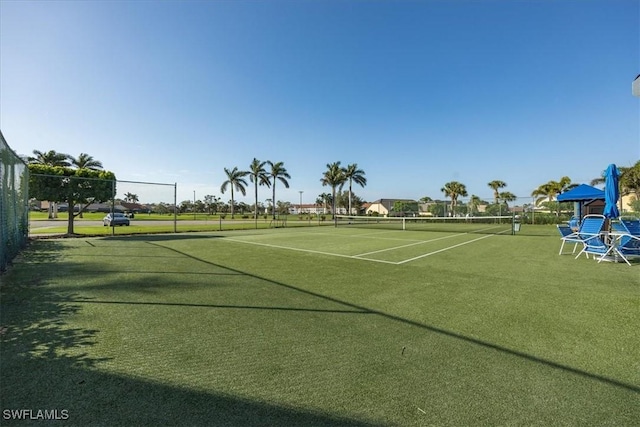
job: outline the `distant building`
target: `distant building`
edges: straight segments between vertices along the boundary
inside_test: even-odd
[[[418,203],[417,201],[410,199],[379,199],[371,203],[365,211],[365,214],[369,215],[373,215],[388,216],[392,213],[395,202]]]
[[[315,215],[329,214],[331,211],[331,205],[327,204],[326,209],[323,205],[313,204],[291,204],[289,208],[289,213],[293,215],[302,214],[317,214]],[[347,212],[344,208],[338,208],[338,214],[343,214]]]
[[[621,215],[626,213],[630,213],[633,212],[632,205],[633,202],[638,200],[638,195],[634,192],[632,192],[628,194],[621,197]]]

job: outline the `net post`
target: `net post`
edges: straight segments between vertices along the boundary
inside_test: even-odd
[[[174,233],[177,233],[177,182],[174,182]]]
[[[402,230],[405,231],[406,229],[406,221],[404,217],[402,219]]]
[[[111,207],[111,211],[112,219],[115,211],[116,185],[116,181],[115,177],[112,183],[112,192]],[[111,235],[115,237],[115,227],[110,225],[109,223],[111,230]]]

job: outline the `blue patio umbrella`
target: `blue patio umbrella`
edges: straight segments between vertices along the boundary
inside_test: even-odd
[[[604,175],[605,181],[605,187],[604,191],[605,195],[605,206],[603,214],[608,218],[617,218],[620,214],[617,205],[619,197],[619,188],[618,179],[620,174],[615,164],[610,164],[605,171]]]

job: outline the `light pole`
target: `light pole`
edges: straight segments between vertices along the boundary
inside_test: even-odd
[[[298,211],[299,215],[302,211],[302,197],[303,191],[301,190],[299,190],[300,197],[299,212]]]
[[[196,220],[196,191],[194,189],[193,193],[194,195],[193,202],[194,200],[193,204],[194,220]]]

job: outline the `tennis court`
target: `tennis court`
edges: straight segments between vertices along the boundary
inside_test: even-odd
[[[0,319],[2,344],[2,409],[34,408],[68,409],[70,425],[329,425],[333,426],[512,425],[634,425],[640,418],[640,376],[638,367],[640,312],[639,282],[636,268],[557,255],[559,240],[551,226],[526,235],[511,235],[509,226],[491,233],[470,230],[422,231],[342,224],[337,227],[308,227],[220,232],[40,240],[32,243],[3,279]]]
[[[350,226],[334,229],[313,229],[308,231],[294,230],[287,232],[282,231],[278,233],[267,232],[245,236],[233,237],[225,239],[231,242],[241,243],[279,250],[284,250],[328,256],[351,258],[355,260],[393,264],[402,264],[414,261],[446,251],[455,249],[468,244],[476,244],[485,239],[498,236],[500,234],[485,234],[479,235],[472,232],[456,232],[415,231],[361,228]],[[504,231],[504,226],[499,228]]]

